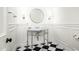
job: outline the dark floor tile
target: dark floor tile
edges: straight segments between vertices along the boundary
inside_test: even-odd
[[[16,51],[21,51],[17,49]]]
[[[41,48],[48,49],[50,47],[46,45],[45,45]]]
[[[16,51],[21,51],[19,49],[22,47],[18,47],[17,46]]]
[[[38,51],[42,48],[39,47],[36,47],[32,50]]]
[[[32,49],[26,48],[26,49],[22,51],[32,51]]]
[[[55,51],[63,51],[65,49],[56,48]]]
[[[36,47],[37,45],[38,47],[38,44],[34,44],[36,45],[32,45]]]
[[[52,47],[56,47],[58,45],[54,44],[49,45]]]

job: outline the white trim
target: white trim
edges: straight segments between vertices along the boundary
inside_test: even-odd
[[[15,30],[17,29],[15,27],[8,30],[11,32]]]
[[[57,29],[68,29],[75,30],[79,31],[79,24],[54,24],[54,28]]]
[[[6,34],[5,33],[1,33],[0,36],[0,38],[4,36],[6,36]]]

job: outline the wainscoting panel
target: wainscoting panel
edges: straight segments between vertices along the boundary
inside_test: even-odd
[[[10,51],[14,51],[16,48],[16,24],[8,24],[8,27],[7,38],[12,38],[12,42],[6,43],[7,45],[7,50]]]
[[[7,35],[6,34],[2,34],[0,37],[0,51],[7,51],[7,47],[5,41],[6,43],[6,37]]]
[[[54,25],[54,37],[56,41],[60,41],[60,42],[64,43],[64,45],[72,49],[73,50],[79,50],[79,39],[75,39],[74,36],[77,34],[79,34],[79,24],[56,24],[58,25]],[[79,37],[78,35],[77,37]]]

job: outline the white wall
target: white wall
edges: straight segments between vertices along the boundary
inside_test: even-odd
[[[77,7],[61,7],[63,8],[59,7],[58,8],[54,8],[54,17],[55,15],[54,23],[59,24],[79,24],[79,8]]]
[[[6,40],[7,32],[6,33],[7,29],[6,31],[7,27],[6,22],[7,21],[6,17],[7,19],[6,12],[6,8],[2,7],[0,7],[0,51],[3,50],[7,50],[6,47],[6,42],[5,44]]]
[[[5,9],[7,8],[0,7],[0,35],[5,33],[6,35],[6,18],[5,11],[6,13]]]
[[[55,16],[54,23],[54,33],[55,37],[54,35],[56,41],[58,41],[70,48],[74,49],[75,50],[79,50],[79,45],[78,47],[79,43],[79,40],[74,39],[73,36],[77,33],[79,33],[79,8],[77,7],[73,8],[75,7],[63,7],[65,8],[61,7],[63,8],[54,8],[54,13],[55,11],[54,16]]]
[[[4,22],[3,15],[3,8],[0,8],[0,34],[3,33],[3,20]]]

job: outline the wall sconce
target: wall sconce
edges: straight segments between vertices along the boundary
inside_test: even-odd
[[[18,17],[14,14],[14,13],[9,11],[8,13],[13,15],[14,18]]]
[[[16,18],[18,16],[14,15],[13,17]]]
[[[49,19],[47,20],[51,20],[51,16],[47,18]]]
[[[8,12],[10,14],[13,12]]]
[[[23,16],[22,19],[25,19],[25,16]]]

